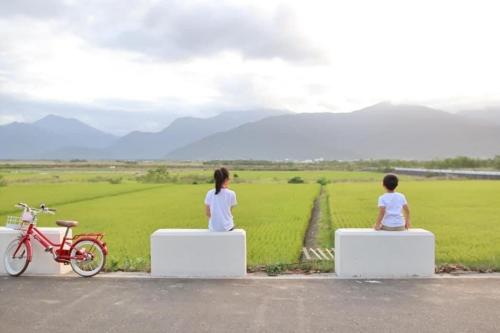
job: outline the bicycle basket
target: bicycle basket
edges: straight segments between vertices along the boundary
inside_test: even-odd
[[[26,230],[28,227],[29,223],[24,222],[21,217],[17,216],[7,216],[6,224],[6,228],[12,229],[15,230]]]
[[[33,222],[33,215],[30,213],[25,211],[25,212],[22,213],[21,218],[23,222],[27,222],[29,223]]]

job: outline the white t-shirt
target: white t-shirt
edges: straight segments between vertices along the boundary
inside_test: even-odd
[[[397,227],[404,226],[405,222],[402,215],[402,210],[404,205],[407,204],[407,200],[403,194],[396,192],[386,193],[380,196],[378,200],[378,207],[385,207],[385,214],[383,219],[382,224],[389,227]]]
[[[233,217],[231,211],[231,207],[237,205],[236,195],[234,191],[224,188],[222,188],[218,194],[215,194],[215,189],[210,190],[207,194],[205,200],[205,205],[209,205],[210,209],[211,216],[209,220],[208,227],[210,231],[227,231],[234,227]]]

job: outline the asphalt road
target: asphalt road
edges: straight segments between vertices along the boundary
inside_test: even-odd
[[[197,280],[113,278],[94,278],[88,279],[72,277],[58,278],[13,278],[1,277],[0,282],[0,332],[177,332],[426,332],[500,332],[500,279],[445,279],[364,281],[358,280],[320,279],[285,280],[281,279]]]

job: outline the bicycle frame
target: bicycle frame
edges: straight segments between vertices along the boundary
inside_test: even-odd
[[[91,239],[96,241],[103,250],[106,255],[108,253],[106,243],[102,242],[103,234],[98,233],[74,235],[76,236],[72,238],[67,237],[69,231],[68,227],[61,243],[55,243],[51,241],[31,222],[29,226],[24,234],[20,237],[19,244],[13,255],[15,257],[21,246],[22,243],[26,242],[28,261],[31,262],[32,256],[31,237],[38,241],[43,248],[47,251],[51,251],[54,257],[54,260],[58,262],[67,263],[72,259],[85,260],[85,253],[81,253],[78,249],[75,256],[71,256],[71,251],[76,243],[81,240],[87,240]],[[72,239],[76,241],[75,243],[71,243]]]

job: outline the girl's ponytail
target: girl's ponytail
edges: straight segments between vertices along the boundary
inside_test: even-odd
[[[214,173],[215,185],[215,194],[218,194],[220,191],[222,187],[223,181],[222,173],[220,169],[216,169]]]
[[[215,194],[218,194],[221,190],[224,183],[228,178],[229,180],[229,171],[225,168],[219,168],[221,169],[216,169],[214,173],[215,187]]]

